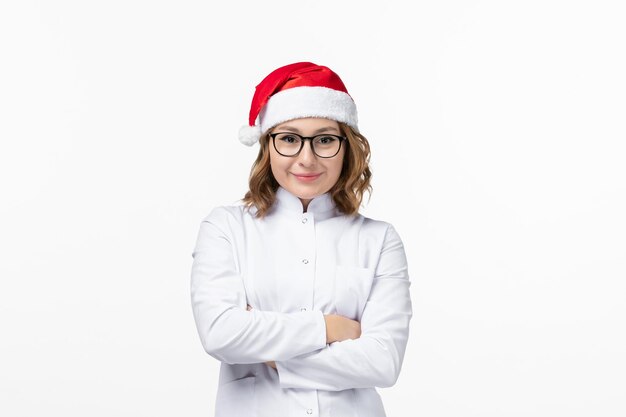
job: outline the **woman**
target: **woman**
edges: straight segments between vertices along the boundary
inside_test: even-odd
[[[400,237],[391,224],[367,218],[357,213],[365,191],[371,191],[368,140],[358,132],[356,106],[338,75],[326,67],[302,61],[276,69],[256,87],[250,111],[249,125],[240,130],[240,140],[249,146],[259,141],[260,150],[251,172],[248,191],[239,205],[215,207],[202,222],[193,256],[191,296],[194,317],[205,352],[222,362],[215,411],[216,417],[339,416],[386,416],[376,387],[390,387],[396,382],[402,365],[412,313],[406,257]]]

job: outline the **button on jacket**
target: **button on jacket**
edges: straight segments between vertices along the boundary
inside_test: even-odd
[[[208,354],[222,362],[215,408],[215,417],[383,417],[385,412],[376,387],[390,387],[396,382],[402,365],[412,314],[407,263],[402,241],[391,224],[361,216],[346,216],[337,209],[329,193],[314,198],[304,213],[300,199],[280,186],[272,209],[264,219],[255,219],[256,207],[246,209],[243,204],[216,207],[202,220],[194,251],[191,278],[191,304],[201,343]],[[326,344],[325,314],[337,314],[359,321],[362,333],[359,338]],[[275,361],[277,370],[267,365],[266,361]]]

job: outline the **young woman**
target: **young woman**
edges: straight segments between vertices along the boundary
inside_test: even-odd
[[[339,76],[327,67],[301,61],[274,70],[255,89],[248,125],[240,130],[240,140],[249,146],[259,141],[260,151],[251,171],[248,191],[239,205],[215,207],[201,223],[193,257],[191,280],[191,299],[194,318],[203,347],[209,355],[222,362],[215,409],[215,417],[311,417],[386,416],[377,388],[393,386],[399,375],[407,343],[412,309],[407,263],[402,241],[391,224],[365,217],[358,213],[365,191],[371,192],[368,141],[358,132],[356,107]]]

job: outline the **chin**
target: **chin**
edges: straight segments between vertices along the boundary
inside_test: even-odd
[[[302,184],[298,184],[288,188],[289,191],[296,196],[302,199],[312,199],[323,194],[324,192],[320,186],[314,185],[307,186]]]
[[[302,199],[312,199],[324,193],[319,192],[316,192],[308,190],[294,189],[294,191],[292,191],[293,194]]]

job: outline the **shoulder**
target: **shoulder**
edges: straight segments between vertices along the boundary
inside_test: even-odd
[[[211,223],[222,228],[232,228],[233,226],[242,225],[245,216],[252,216],[256,210],[255,206],[250,209],[245,207],[243,203],[240,200],[230,205],[222,205],[213,207],[210,211],[202,220],[203,224],[205,222]]]
[[[394,240],[401,241],[400,237],[393,224],[387,221],[370,218],[360,214],[358,215],[362,220],[362,233],[377,239],[380,241],[385,241]]]
[[[360,213],[357,217],[361,217],[362,227],[365,231],[373,233],[385,234],[389,228],[393,228],[392,224],[386,221],[372,218],[364,216]]]
[[[400,276],[404,274],[400,271],[407,266],[407,260],[404,243],[393,225],[390,222],[364,217],[364,229],[370,229],[370,239],[374,247],[380,255],[377,262],[377,271],[382,275],[395,275]]]

